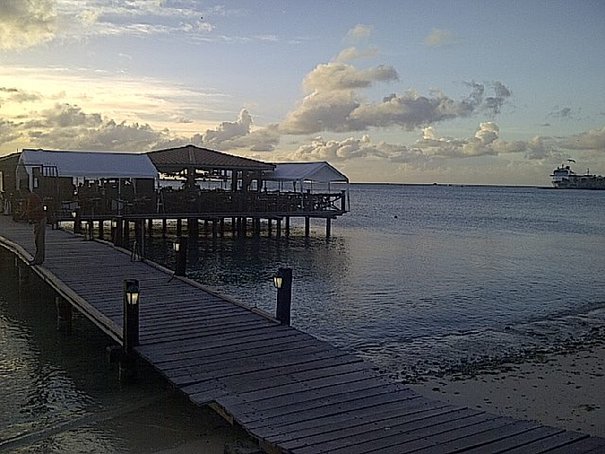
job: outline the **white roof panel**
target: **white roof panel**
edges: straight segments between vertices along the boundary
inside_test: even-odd
[[[306,181],[326,183],[333,182],[349,182],[348,178],[328,163],[326,162],[306,162],[302,163],[276,163],[274,172],[268,172],[265,177],[267,180],[278,181]]]
[[[146,154],[124,153],[81,151],[58,151],[23,149],[18,164],[24,165],[29,174],[31,168],[36,166],[55,167],[59,177],[81,177],[93,179],[100,178],[158,178],[158,171]]]

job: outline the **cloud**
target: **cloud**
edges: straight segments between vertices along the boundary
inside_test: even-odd
[[[313,134],[324,131],[342,132],[363,131],[373,127],[386,128],[397,126],[410,130],[450,119],[470,116],[478,112],[485,112],[492,116],[500,113],[507,100],[513,93],[500,80],[484,84],[475,82],[466,83],[470,90],[468,96],[456,101],[436,89],[424,97],[411,89],[401,95],[393,93],[383,98],[381,102],[369,102],[363,99],[361,90],[371,87],[378,82],[391,82],[399,80],[398,72],[392,66],[382,65],[376,67],[363,69],[338,61],[344,56],[340,54],[336,61],[316,66],[303,80],[303,88],[306,95],[297,107],[289,113],[279,127],[283,134]]]
[[[372,33],[373,29],[370,25],[358,24],[348,31],[346,35],[345,40],[349,42],[357,42],[361,40],[367,39]]]
[[[232,122],[222,122],[214,129],[207,129],[205,133],[193,135],[192,143],[199,146],[203,146],[220,150],[227,150],[245,148],[251,151],[262,152],[273,151],[279,140],[279,133],[275,124],[252,132],[253,119],[248,110],[242,108],[236,121]]]
[[[25,49],[53,39],[57,29],[57,16],[55,8],[55,1],[49,0],[11,0],[0,2],[0,51],[8,51]]]
[[[7,103],[15,103],[19,104],[29,102],[33,102],[37,101],[41,99],[41,95],[14,88],[0,87],[0,105]]]
[[[564,148],[574,150],[589,150],[605,152],[605,127],[598,129],[594,129],[566,138],[560,140],[560,145]]]
[[[128,124],[124,122],[119,123],[111,119],[106,119],[97,113],[88,114],[77,106],[66,104],[56,104],[53,108],[44,110],[38,113],[31,113],[33,118],[21,123],[11,123],[13,134],[8,138],[12,140],[21,139],[26,140],[31,147],[67,149],[106,150],[121,150],[144,151],[170,146],[176,142],[181,143],[182,139],[174,136],[166,130],[159,131],[146,124],[142,125],[135,123]]]
[[[22,137],[22,132],[19,130],[21,129],[19,124],[11,121],[0,119],[0,145],[7,144],[12,142]]]
[[[451,45],[457,42],[455,34],[448,30],[444,29],[440,29],[434,28],[429,35],[425,38],[424,43],[429,47],[442,47],[446,46]]]
[[[303,86],[308,94],[294,111],[290,112],[280,126],[282,132],[288,134],[304,134],[320,132],[324,130],[343,131],[364,130],[364,125],[358,125],[356,120],[351,117],[351,113],[361,106],[361,99],[356,90],[370,87],[376,82],[385,82],[397,80],[399,75],[392,66],[382,66],[366,69],[358,69],[354,66],[335,62],[326,64],[319,65],[304,78]]]
[[[398,80],[398,75],[396,70],[392,66],[382,65],[373,68],[365,69],[359,69],[351,65],[334,62],[336,63],[320,64],[306,76],[303,82],[303,86],[307,93],[316,91],[323,92],[364,88],[371,86],[375,82],[381,82]]]
[[[333,61],[340,63],[346,63],[350,61],[366,58],[372,58],[379,54],[379,50],[376,48],[360,49],[356,47],[349,47],[342,50]]]
[[[294,161],[311,161],[324,160],[332,162],[371,158],[385,160],[390,162],[418,164],[426,162],[431,159],[424,154],[422,150],[418,148],[410,148],[404,145],[396,145],[383,142],[373,143],[368,135],[364,135],[361,139],[353,138],[348,138],[341,140],[325,140],[320,137],[313,139],[310,143],[300,146],[289,158]]]
[[[423,133],[423,137],[414,144],[426,153],[432,156],[437,156],[445,158],[465,158],[483,156],[492,156],[510,153],[517,153],[528,151],[530,147],[528,143],[523,141],[513,141],[511,142],[500,139],[500,129],[496,123],[492,122],[482,122],[472,137],[464,138],[439,137],[433,127],[424,128]]]

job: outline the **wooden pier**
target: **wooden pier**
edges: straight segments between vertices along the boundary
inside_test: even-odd
[[[129,252],[105,242],[89,240],[62,230],[47,230],[47,258],[42,266],[27,267],[24,263],[32,259],[34,246],[31,226],[0,215],[0,245],[15,254],[22,273],[35,272],[67,302],[81,312],[118,343],[122,344],[123,301],[122,286],[124,279],[138,279],[140,287],[140,344],[133,349],[195,404],[209,405],[231,422],[241,425],[268,452],[301,453],[404,453],[408,452],[529,453],[605,452],[605,440],[578,433],[498,416],[477,410],[450,405],[423,397],[401,384],[392,382],[379,375],[371,364],[291,327],[283,325],[271,317],[217,294],[186,278],[172,276],[171,271],[150,262],[134,260]]]

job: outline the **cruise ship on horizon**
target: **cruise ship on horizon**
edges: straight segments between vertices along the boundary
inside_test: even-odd
[[[562,164],[554,170],[552,176],[551,174],[553,187],[557,189],[588,189],[605,190],[605,177],[600,175],[592,175],[588,168],[586,173],[581,175],[574,172],[571,168],[569,164]],[[568,162],[576,162],[570,159]]]

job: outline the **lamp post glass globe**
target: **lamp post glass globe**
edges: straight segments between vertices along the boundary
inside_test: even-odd
[[[127,301],[129,305],[137,305],[139,302],[139,296],[140,296],[138,284],[136,281],[131,281],[127,283],[126,288],[126,295]]]
[[[283,278],[282,276],[279,272],[273,276],[273,281],[275,288],[279,289],[282,287],[283,283]]]

